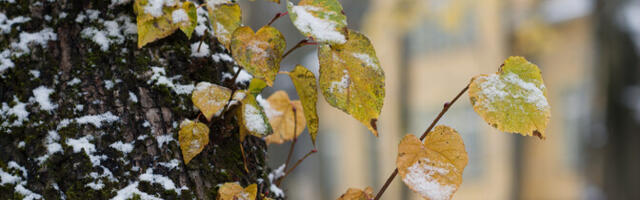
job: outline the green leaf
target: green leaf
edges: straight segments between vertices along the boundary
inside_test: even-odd
[[[259,95],[262,91],[267,85],[265,81],[261,79],[255,78],[253,78],[250,82],[248,89],[248,92],[253,95],[255,96]]]
[[[241,142],[246,134],[247,133],[259,137],[265,137],[273,132],[262,106],[257,103],[255,95],[249,94],[242,101],[241,109],[237,109],[237,115],[239,124],[241,128],[241,132],[240,136]]]
[[[380,65],[372,45],[367,37],[355,31],[349,30],[349,40],[343,45],[320,45],[318,52],[318,56],[320,64],[320,70],[319,85],[325,99],[330,105],[339,109],[351,115],[370,129],[374,135],[378,136],[376,125],[377,119],[382,108],[385,94],[384,73]]]
[[[310,136],[314,145],[317,137],[319,124],[319,119],[317,113],[317,102],[318,98],[317,89],[316,79],[314,74],[306,68],[298,64],[289,74],[290,77],[295,87],[302,104],[304,111],[304,115],[307,122]]]
[[[234,59],[246,70],[256,78],[262,79],[266,81],[267,85],[272,86],[276,76],[280,67],[280,62],[286,46],[286,43],[283,35],[276,28],[267,25],[258,30],[255,34],[249,26],[244,26],[237,29],[233,32],[231,43],[231,49]]]
[[[468,93],[474,109],[487,123],[503,132],[517,133],[527,136],[536,136],[542,139],[545,139],[545,131],[551,114],[549,104],[546,98],[547,94],[539,68],[522,57],[509,57],[500,68],[499,73],[488,75],[479,75],[473,78],[470,84]]]
[[[297,29],[306,37],[312,37],[316,42],[335,44],[344,44],[347,40],[347,25],[346,16],[342,13],[343,9],[340,3],[336,0],[301,0],[297,6],[292,3],[287,1],[287,7],[291,20]]]
[[[218,4],[216,5],[210,4],[207,6],[209,14],[209,18],[212,25],[213,30],[214,34],[223,45],[228,49],[230,49],[231,38],[233,33],[236,29],[242,25],[242,12],[240,7],[237,3],[230,3],[223,4]]]
[[[194,122],[190,120],[185,120],[180,124],[179,139],[180,146],[185,164],[188,164],[194,157],[200,153],[209,142],[209,129],[206,124],[198,122]]]
[[[197,23],[196,7],[190,2],[178,2],[171,6],[165,5],[161,5],[161,13],[153,13],[155,16],[148,12],[146,8],[147,6],[151,6],[147,0],[135,0],[134,7],[134,12],[136,13],[136,17],[138,34],[138,49],[149,43],[168,36],[175,32],[179,28],[190,38],[193,31]]]
[[[210,121],[214,115],[218,116],[227,104],[231,95],[231,90],[225,87],[210,83],[206,82],[199,82],[192,94],[192,101],[195,106],[201,111],[206,118]]]

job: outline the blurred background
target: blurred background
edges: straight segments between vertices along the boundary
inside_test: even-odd
[[[523,56],[541,68],[552,109],[552,115],[546,140],[497,132],[474,113],[466,95],[452,107],[440,123],[454,127],[463,137],[469,157],[469,163],[464,172],[464,181],[453,199],[640,199],[640,59],[640,0],[345,0],[341,0],[350,28],[365,33],[372,41],[386,76],[386,97],[379,123],[380,136],[376,138],[359,122],[329,105],[323,100],[319,100],[320,131],[317,144],[318,153],[311,156],[284,180],[283,187],[288,199],[320,200],[337,198],[350,187],[363,188],[370,185],[377,192],[395,167],[398,143],[405,133],[420,135],[439,112],[444,103],[457,94],[475,74],[494,73],[509,55]],[[279,5],[262,0],[252,2],[240,1],[245,22],[256,30],[267,23],[276,13],[285,11],[284,2]],[[282,62],[281,70],[290,70],[297,64],[302,64],[317,74],[318,64],[315,46],[306,46],[296,51]],[[289,49],[304,37],[291,25],[289,17],[283,17],[273,24],[286,36]],[[419,199],[397,177],[382,199]],[[269,146],[270,167],[276,168],[284,163],[290,143]],[[293,100],[298,98],[289,78],[279,74],[275,86],[262,94],[265,98],[277,90],[287,90]],[[306,130],[298,140],[293,162],[313,148]]]

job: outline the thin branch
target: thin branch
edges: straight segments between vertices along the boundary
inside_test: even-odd
[[[202,45],[206,35],[208,34],[208,30],[205,29],[204,35],[202,37],[198,46],[197,51],[198,52],[200,52],[201,45]]]
[[[443,107],[441,111],[422,135],[420,138],[421,142],[424,139],[442,117],[449,109],[469,88],[469,84],[467,84],[450,102],[446,102]],[[386,190],[390,184],[398,174],[398,169],[396,168],[392,174],[389,177],[374,199],[375,200],[379,200],[382,195]]]
[[[319,43],[313,42],[309,42],[309,39],[303,39],[298,43],[291,49],[287,51],[287,52],[283,54],[282,59],[283,59],[290,54],[290,53],[299,48],[306,45],[316,45]]]
[[[297,124],[296,111],[295,106],[293,109],[292,107],[294,114],[294,137],[290,147],[286,161],[284,165],[284,171],[286,172],[291,158],[294,151],[295,145],[297,141],[297,136],[295,136],[295,132],[297,128]],[[280,186],[281,181],[283,177],[282,177],[278,179],[276,183],[277,186]]]
[[[314,149],[309,152],[303,157],[296,162],[291,169],[287,170],[283,176],[279,178],[277,185],[280,185],[281,181],[286,177],[294,170],[308,157],[312,154],[318,152],[316,151],[318,150]]]
[[[269,25],[269,26],[273,24],[271,23],[273,23],[278,19],[283,16],[287,15],[288,13],[288,11],[287,11],[283,13],[278,13],[269,21],[267,25]]]

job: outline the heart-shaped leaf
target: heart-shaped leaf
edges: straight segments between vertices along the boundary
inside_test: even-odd
[[[206,82],[199,82],[196,87],[192,94],[192,101],[195,106],[201,111],[206,118],[210,121],[213,116],[218,116],[227,104],[230,98],[231,90],[225,87],[210,83]]]
[[[258,97],[258,102],[264,109],[266,115],[273,130],[273,133],[265,138],[267,144],[275,143],[280,144],[292,140],[300,135],[303,131],[306,125],[304,114],[302,110],[303,108],[300,101],[291,101],[285,91],[280,90],[274,93],[266,100],[264,100]]]
[[[314,74],[306,68],[298,64],[289,74],[290,77],[295,87],[303,107],[304,111],[304,118],[306,119],[307,125],[313,144],[315,145],[316,138],[318,133],[319,119],[317,113],[317,102],[318,98],[317,89],[316,79]]]
[[[504,63],[496,74],[486,75],[479,75],[473,78],[470,84],[468,93],[474,109],[487,123],[503,132],[517,133],[527,136],[536,136],[542,139],[545,139],[545,131],[551,114],[546,92],[541,73],[537,66],[520,57],[509,57]]]
[[[149,43],[168,36],[175,32],[179,28],[190,38],[193,31],[197,25],[197,17],[195,5],[191,2],[176,2],[172,4],[168,4],[165,2],[150,2],[146,0],[136,0],[134,4],[134,11],[136,14],[137,27],[138,33],[138,49]]]
[[[373,134],[377,136],[376,122],[382,108],[385,94],[385,77],[372,45],[367,37],[355,31],[349,30],[349,40],[343,45],[320,45],[318,52],[318,56],[320,64],[320,70],[319,85],[326,100],[330,105],[339,109],[351,115],[370,129]]]
[[[257,195],[257,186],[256,184],[252,184],[244,188],[239,184],[236,182],[227,182],[222,185],[218,190],[218,195],[216,199],[219,200],[255,200]]]
[[[399,174],[406,185],[426,199],[436,200],[445,199],[451,199],[454,193],[462,182],[462,176],[464,169],[468,162],[468,158],[463,141],[459,134],[452,128],[445,126],[436,126],[433,131],[429,132],[423,144],[417,137],[411,134],[406,135],[399,145],[398,157],[396,162]]]
[[[374,190],[370,187],[366,187],[365,190],[363,190],[355,188],[349,188],[344,194],[340,196],[337,200],[370,200],[374,198],[373,191]]]
[[[284,37],[276,28],[267,25],[258,30],[255,34],[249,26],[244,26],[237,29],[234,32],[232,36],[231,45],[232,54],[235,60],[246,70],[256,78],[262,79],[266,81],[268,86],[272,86],[276,76],[280,67],[280,63],[286,44]]]
[[[194,122],[190,120],[185,120],[180,124],[179,139],[180,146],[185,164],[188,164],[194,157],[200,153],[209,142],[209,129],[206,124],[198,122]]]
[[[208,8],[210,22],[211,22],[214,34],[223,45],[228,49],[230,49],[231,37],[233,33],[236,29],[242,25],[242,14],[240,6],[237,3],[230,3],[218,4],[208,4],[207,8]]]
[[[312,37],[316,42],[335,44],[344,44],[347,40],[347,25],[346,16],[342,13],[343,9],[338,0],[301,0],[297,6],[292,3],[287,1],[287,7],[292,22],[301,33],[307,37]]]

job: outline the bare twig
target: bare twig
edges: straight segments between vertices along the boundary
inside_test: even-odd
[[[317,43],[315,42],[309,42],[309,39],[303,39],[298,43],[291,49],[287,51],[287,52],[283,54],[282,59],[283,59],[290,54],[290,53],[299,48],[306,45],[317,45]]]
[[[269,26],[273,23],[278,19],[283,16],[287,15],[288,13],[288,11],[287,11],[283,13],[278,13],[269,21],[267,25],[269,25]]]

